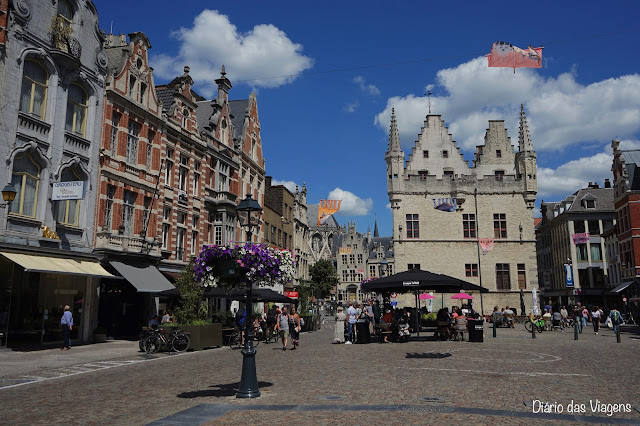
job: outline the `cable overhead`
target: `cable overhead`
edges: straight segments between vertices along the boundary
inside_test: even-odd
[[[487,55],[485,51],[477,54],[465,54],[410,60],[379,64],[375,64],[358,66],[319,71],[312,71],[293,74],[237,80],[236,83],[243,83],[257,81],[299,77],[306,76],[335,73],[375,68],[380,68],[399,65],[405,65],[419,63],[441,61],[439,60],[456,59],[481,56]],[[539,46],[545,46],[562,44],[596,38],[606,37],[616,35],[640,31],[640,28],[633,28],[624,30],[598,34],[587,35],[568,39],[552,41],[545,43],[540,43]]]

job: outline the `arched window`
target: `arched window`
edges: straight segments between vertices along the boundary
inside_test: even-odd
[[[79,226],[80,206],[81,200],[62,200],[57,202],[57,215],[56,219],[59,224],[75,226]],[[60,182],[83,181],[82,177],[72,168],[67,168],[62,172]]]
[[[66,130],[72,132],[85,136],[86,126],[86,119],[88,106],[88,96],[86,92],[82,87],[75,83],[71,83],[69,87],[67,105]]]
[[[68,1],[64,0],[58,0],[58,16],[70,27],[72,22],[73,16],[73,10],[71,6]]]
[[[16,190],[17,194],[14,200],[10,205],[10,212],[21,216],[34,217],[36,216],[37,197],[38,193],[41,168],[37,162],[35,161],[30,153],[22,153],[14,158],[12,177],[12,184]]]
[[[22,81],[22,85],[20,103],[20,111],[32,114],[44,120],[45,115],[48,80],[48,72],[39,62],[27,59],[24,63],[24,69]]]
[[[188,129],[187,125],[189,116],[189,112],[186,108],[184,109],[183,110],[183,115],[182,126],[183,128],[188,130]]]

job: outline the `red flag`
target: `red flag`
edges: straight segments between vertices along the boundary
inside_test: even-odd
[[[515,68],[525,67],[532,68],[541,68],[542,48],[534,48],[530,46],[526,49],[522,49],[505,42],[497,41],[492,46],[491,53],[487,55],[489,67],[506,67],[513,68],[515,73]]]

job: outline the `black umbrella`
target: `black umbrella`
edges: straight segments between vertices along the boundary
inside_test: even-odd
[[[520,303],[521,315],[525,315],[526,310],[525,307],[524,297],[524,293],[523,289],[520,289]]]
[[[408,271],[402,272],[386,277],[364,283],[361,288],[365,291],[382,292],[397,292],[402,293],[407,292],[429,290],[444,293],[451,293],[458,292],[462,290],[475,290],[481,292],[487,292],[489,290],[457,278],[442,274],[417,269],[413,269]]]

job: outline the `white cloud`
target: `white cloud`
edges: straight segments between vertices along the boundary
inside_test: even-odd
[[[519,69],[514,75],[512,69],[488,68],[484,57],[480,57],[452,68],[440,70],[437,74],[437,85],[442,96],[431,96],[432,112],[440,114],[447,123],[454,139],[463,150],[473,150],[476,145],[482,145],[488,119],[504,119],[513,142],[517,141],[519,106],[524,103],[534,147],[537,151],[560,151],[568,147],[585,143],[607,143],[613,138],[635,138],[640,130],[640,75],[636,74],[612,78],[586,85],[577,82],[575,67],[569,72],[553,77],[542,77],[537,70]],[[410,95],[388,98],[386,109],[375,116],[375,123],[387,133],[391,114],[391,108],[395,108],[401,140],[404,147],[410,147],[417,138],[428,110],[428,98]]]
[[[343,190],[340,188],[336,188],[328,194],[328,199],[335,200],[342,200],[339,214],[347,216],[363,216],[368,214],[373,206],[373,201],[371,198],[363,199],[348,191]]]
[[[357,109],[359,106],[359,102],[355,101],[354,102],[346,104],[343,108],[344,111],[350,113],[354,113]]]
[[[360,90],[372,95],[378,95],[381,93],[378,87],[372,84],[367,84],[365,78],[361,76],[356,76],[353,80],[354,83],[358,84]]]
[[[206,96],[212,96],[215,85],[214,80],[218,78],[221,66],[225,65],[227,75],[232,82],[257,78],[264,79],[247,82],[254,87],[277,87],[293,81],[299,73],[312,67],[314,60],[302,54],[303,46],[290,40],[284,32],[271,24],[261,24],[244,33],[231,23],[228,17],[215,10],[204,10],[194,20],[193,25],[189,28],[181,28],[172,34],[180,43],[179,53],[174,57],[165,54],[153,55],[151,61],[158,77],[171,79],[182,74],[183,66],[190,65],[191,75],[202,93]]]
[[[273,179],[271,183],[273,187],[274,186],[278,186],[281,185],[285,187],[291,192],[295,194],[296,190],[298,186],[294,181],[290,181]]]

